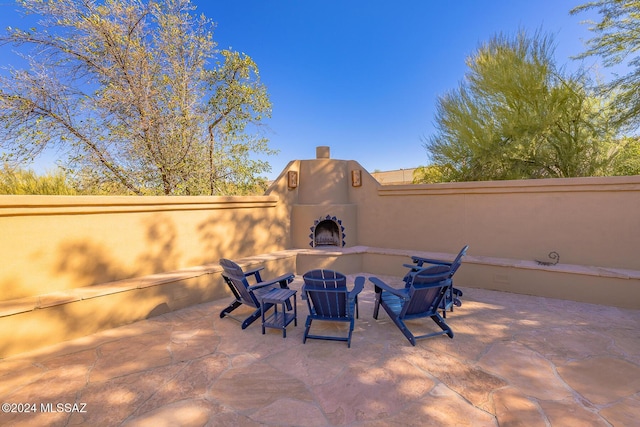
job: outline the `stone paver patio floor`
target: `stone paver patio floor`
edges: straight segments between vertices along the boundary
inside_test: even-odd
[[[456,337],[440,336],[421,341],[413,348],[382,310],[378,321],[372,318],[374,292],[370,281],[359,298],[360,310],[350,349],[344,342],[310,340],[302,343],[307,304],[298,297],[298,326],[289,325],[286,339],[274,328],[262,335],[259,320],[243,331],[238,322],[218,315],[231,298],[207,303],[35,351],[0,360],[0,402],[35,405],[32,413],[0,413],[0,425],[25,426],[112,426],[116,425],[139,426],[378,426],[397,425],[420,426],[631,426],[640,418],[640,311],[466,288],[462,306],[446,317]],[[413,324],[420,329],[436,327],[429,319]],[[398,286],[399,278],[380,277]],[[298,277],[291,287],[300,290],[301,282]],[[48,408],[58,412],[41,412]]]

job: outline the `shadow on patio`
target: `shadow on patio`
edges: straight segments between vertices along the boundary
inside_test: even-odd
[[[456,337],[441,336],[421,341],[413,348],[382,310],[378,321],[372,319],[374,288],[368,281],[360,298],[360,314],[349,350],[344,342],[312,341],[301,344],[307,305],[298,296],[298,326],[289,325],[286,339],[274,328],[262,336],[259,320],[243,331],[236,320],[218,318],[229,298],[199,305],[0,361],[0,401],[14,406],[2,405],[1,425],[129,425],[133,426],[206,425],[293,425],[316,426],[347,425],[384,426],[388,425],[557,426],[588,425],[630,425],[640,417],[640,311],[468,288],[464,288],[463,305],[446,317]],[[299,275],[291,286],[299,290],[302,283]],[[398,286],[400,278],[380,277]],[[27,411],[31,413],[3,412],[7,409]]]

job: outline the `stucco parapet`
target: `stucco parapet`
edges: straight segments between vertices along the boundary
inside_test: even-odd
[[[9,195],[0,197],[0,216],[45,215],[82,214],[100,213],[151,212],[166,211],[232,209],[243,209],[273,207],[278,203],[279,198],[275,196],[20,196]]]
[[[533,193],[584,192],[640,191],[640,175],[635,176],[562,178],[521,180],[491,181],[459,182],[428,184],[388,185],[378,188],[378,195],[385,196],[430,195],[457,194]]]

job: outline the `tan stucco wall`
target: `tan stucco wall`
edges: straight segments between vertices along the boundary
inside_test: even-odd
[[[0,357],[108,328],[208,300],[230,295],[215,264],[220,257],[251,259],[252,266],[266,265],[266,276],[293,270],[297,275],[314,268],[334,268],[348,274],[367,272],[374,274],[401,275],[412,251],[454,255],[466,243],[470,254],[456,278],[458,286],[476,287],[640,309],[640,176],[546,180],[382,186],[355,160],[316,159],[291,161],[263,197],[102,197],[0,196],[0,343]],[[336,251],[310,250],[309,233],[314,221],[327,215],[339,216],[345,229],[345,247]],[[538,268],[533,259],[544,259],[551,250],[559,253],[562,268]],[[175,276],[137,280],[149,274],[177,271]],[[297,185],[290,187],[287,172],[298,172]],[[352,183],[352,171],[361,171],[361,183]],[[189,267],[205,266],[194,274]]]
[[[18,298],[177,269],[214,262],[223,256],[236,257],[275,251],[284,248],[287,243],[288,224],[279,217],[277,198],[268,196],[254,197],[68,197],[46,196],[0,196],[0,259],[4,260],[0,275],[0,294],[3,300]]]
[[[3,262],[0,278],[1,300],[8,300],[215,262],[222,256],[238,258],[290,248],[309,249],[309,228],[318,217],[335,214],[344,220],[346,247],[363,246],[455,253],[465,244],[470,244],[469,255],[529,260],[544,259],[550,251],[559,252],[561,263],[640,270],[640,176],[622,177],[416,185],[381,186],[355,161],[316,159],[291,162],[264,197],[98,197],[0,196],[0,258]],[[298,188],[287,188],[287,170],[299,171]],[[350,177],[352,169],[362,171],[362,187],[352,187]]]
[[[475,255],[530,260],[546,258],[550,251],[558,252],[563,263],[621,268],[640,270],[639,244],[640,240],[640,176],[626,177],[590,178],[397,186],[372,187],[361,200],[372,200],[365,209],[359,209],[359,245],[400,248],[455,253],[465,244],[470,244],[470,253]]]
[[[334,215],[345,220],[346,249],[356,246],[451,254],[455,254],[466,244],[470,245],[469,255],[474,257],[474,262],[463,268],[457,277],[460,285],[635,308],[640,306],[640,176],[583,178],[411,185],[381,185],[356,161],[316,159],[296,162],[296,170],[300,171],[298,188],[289,192],[289,201],[292,205],[292,243],[294,248],[309,249],[309,230],[318,215]],[[298,270],[331,266],[349,273],[355,267],[371,273],[401,275],[409,256],[390,253],[348,254],[342,257],[319,254],[298,256]],[[559,253],[562,268],[540,269],[535,260],[546,260],[551,250]],[[361,186],[352,186],[351,173],[354,169],[362,172]],[[336,185],[339,191],[331,192],[332,185]]]

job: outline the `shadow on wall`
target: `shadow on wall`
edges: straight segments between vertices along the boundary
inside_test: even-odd
[[[121,262],[106,249],[98,244],[87,240],[66,242],[60,245],[58,251],[60,257],[55,274],[69,277],[70,283],[86,283],[91,285],[114,281],[149,274],[174,270],[177,268],[176,260],[180,258],[176,246],[176,228],[169,218],[159,215],[147,227],[145,232],[146,236],[145,252],[136,257],[135,261],[128,265]],[[121,245],[127,245],[127,241],[123,241]]]
[[[197,238],[192,243],[180,238],[180,225],[169,216],[158,215],[146,223],[144,230],[145,250],[130,263],[113,253],[113,249],[89,239],[64,242],[55,249],[57,258],[55,275],[67,277],[69,283],[88,283],[108,287],[110,282],[179,269],[179,258],[198,261],[194,266],[217,262],[221,257],[236,258],[283,249],[274,241],[285,232],[285,227],[261,211],[227,209],[215,212],[199,223],[193,225]],[[123,292],[52,306],[46,308],[12,316],[11,325],[20,325],[11,333],[27,337],[31,346],[35,348],[126,324],[225,296],[229,293],[220,275],[203,275],[196,277],[156,286],[141,287]],[[0,354],[15,354],[14,344],[0,340]]]
[[[179,229],[172,218],[162,215],[156,215],[153,220],[146,222],[144,251],[136,256],[134,261],[127,263],[101,245],[86,239],[79,241],[71,241],[61,244],[57,250],[59,257],[54,274],[68,277],[68,283],[81,283],[92,285],[152,274],[177,270],[184,267],[217,263],[220,258],[237,258],[284,249],[281,245],[282,236],[288,232],[280,222],[269,216],[252,214],[250,210],[225,210],[209,217],[193,227],[198,241],[186,241],[179,236]],[[123,241],[121,246],[126,247],[129,242]]]
[[[288,231],[282,222],[271,216],[254,216],[248,211],[229,211],[221,217],[212,218],[196,226],[201,245],[209,263],[217,263],[220,258],[238,258],[285,249],[282,244],[285,235]]]

